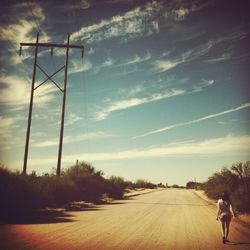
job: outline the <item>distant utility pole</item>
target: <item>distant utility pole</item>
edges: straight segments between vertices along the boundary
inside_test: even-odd
[[[59,90],[63,93],[63,100],[62,105],[61,122],[60,134],[59,145],[58,155],[57,170],[57,176],[60,176],[61,168],[62,145],[63,143],[64,121],[65,113],[66,96],[67,88],[67,78],[68,64],[69,50],[70,48],[81,49],[82,53],[82,58],[83,56],[84,46],[80,45],[70,45],[70,36],[68,33],[67,40],[67,44],[42,43],[39,43],[39,34],[37,32],[36,43],[20,43],[20,54],[21,56],[23,46],[28,46],[35,47],[35,55],[33,67],[33,73],[31,89],[30,102],[27,128],[25,148],[23,167],[23,174],[26,174],[27,168],[27,161],[28,157],[29,143],[31,123],[33,103],[34,91],[37,89],[49,80],[54,83]],[[51,48],[51,55],[53,55],[53,48],[66,48],[65,65],[56,71],[52,75],[48,75],[44,69],[37,64],[38,58],[38,51],[39,47],[46,47]],[[62,70],[64,68],[64,85],[63,89],[51,78]],[[36,67],[48,78],[35,87],[36,75]]]

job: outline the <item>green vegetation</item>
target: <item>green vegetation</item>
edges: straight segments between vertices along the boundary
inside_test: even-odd
[[[62,172],[60,178],[53,174],[45,174],[41,176],[37,176],[34,172],[30,175],[23,175],[18,172],[14,173],[10,171],[2,166],[0,166],[0,198],[1,202],[0,211],[0,221],[10,221],[21,217],[23,218],[32,216],[37,210],[48,207],[53,208],[66,206],[71,202],[85,201],[94,203],[98,203],[104,197],[114,199],[122,199],[125,189],[130,188],[153,188],[157,186],[144,180],[138,180],[134,183],[126,181],[122,177],[112,176],[109,178],[104,178],[104,173],[101,171],[96,171],[94,167],[84,162],[82,162],[75,166],[71,167]]]
[[[237,211],[242,212],[250,212],[250,161],[243,163],[238,163],[233,165],[229,168],[225,167],[219,172],[214,173],[208,180],[204,183],[203,188],[208,197],[214,199],[218,199],[223,191],[228,191],[230,195],[231,201]]]
[[[190,181],[186,184],[186,188],[189,189],[202,189],[203,185],[203,183],[196,182],[192,181]]]
[[[146,180],[142,179],[138,179],[138,181],[137,179],[133,187],[136,188],[147,188],[152,189],[156,187],[156,185],[151,183]]]

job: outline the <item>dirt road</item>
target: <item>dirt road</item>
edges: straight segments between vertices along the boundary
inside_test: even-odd
[[[67,217],[55,220],[54,222],[49,222],[29,224],[4,225],[0,226],[0,249],[42,249],[46,250],[51,249],[56,249],[60,250],[67,249],[150,249],[167,249],[171,250],[178,249],[189,250],[202,249],[250,249],[250,233],[248,229],[243,227],[234,221],[231,223],[230,243],[226,245],[222,245],[220,234],[220,226],[216,219],[216,211],[214,206],[201,199],[190,190],[168,189],[134,197],[128,200],[120,201],[110,205],[102,205],[95,208],[84,211],[79,211],[69,212]]]

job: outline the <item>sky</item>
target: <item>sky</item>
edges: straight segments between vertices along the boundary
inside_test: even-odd
[[[66,44],[67,34],[70,34],[70,45],[84,45],[84,58],[79,49],[70,49],[62,163],[64,169],[75,164],[76,160],[89,162],[98,170],[102,170],[106,177],[114,175],[123,177],[127,180],[145,179],[154,183],[163,183],[185,185],[189,181],[203,182],[215,172],[238,162],[250,160],[250,76],[249,68],[250,64],[250,19],[248,1],[200,0],[171,0],[167,1],[125,0],[86,0],[56,1],[1,1],[0,23],[0,162],[9,169],[22,171],[34,57],[34,47],[23,47],[19,57],[20,42],[34,42],[39,31],[39,42]],[[57,164],[62,98],[62,92],[49,80],[35,90],[28,160],[27,173],[35,171],[39,174],[54,171]],[[50,75],[64,65],[66,50],[62,48],[54,49],[52,57],[49,48],[39,48],[37,64]],[[64,75],[62,71],[52,78],[63,89]],[[37,67],[36,87],[47,77]]]

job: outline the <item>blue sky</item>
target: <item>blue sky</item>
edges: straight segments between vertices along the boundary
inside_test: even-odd
[[[34,48],[23,47],[22,56],[18,55],[20,42],[35,42],[37,32],[40,32],[40,42],[66,43],[66,34],[70,33],[70,44],[85,45],[85,54],[82,60],[80,50],[72,49],[69,56],[69,70],[62,164],[64,168],[74,164],[77,160],[89,162],[108,176],[117,175],[133,181],[139,178],[143,178],[153,182],[185,185],[190,180],[204,181],[213,173],[236,162],[249,160],[250,150],[250,119],[249,70],[250,60],[249,45],[250,17],[248,13],[247,1],[227,1],[179,0],[161,1],[123,0],[83,1],[57,1],[6,1],[1,8],[0,37],[1,54],[0,89],[0,161],[9,168],[22,170],[34,52]],[[27,172],[35,171],[39,173],[51,172],[56,166],[57,162],[62,94],[52,82],[47,82],[35,91],[28,165]],[[51,74],[64,64],[65,49],[55,49],[52,58],[49,50],[39,49],[38,64]],[[37,85],[47,78],[37,69]],[[53,79],[63,87],[63,74],[59,73]]]

